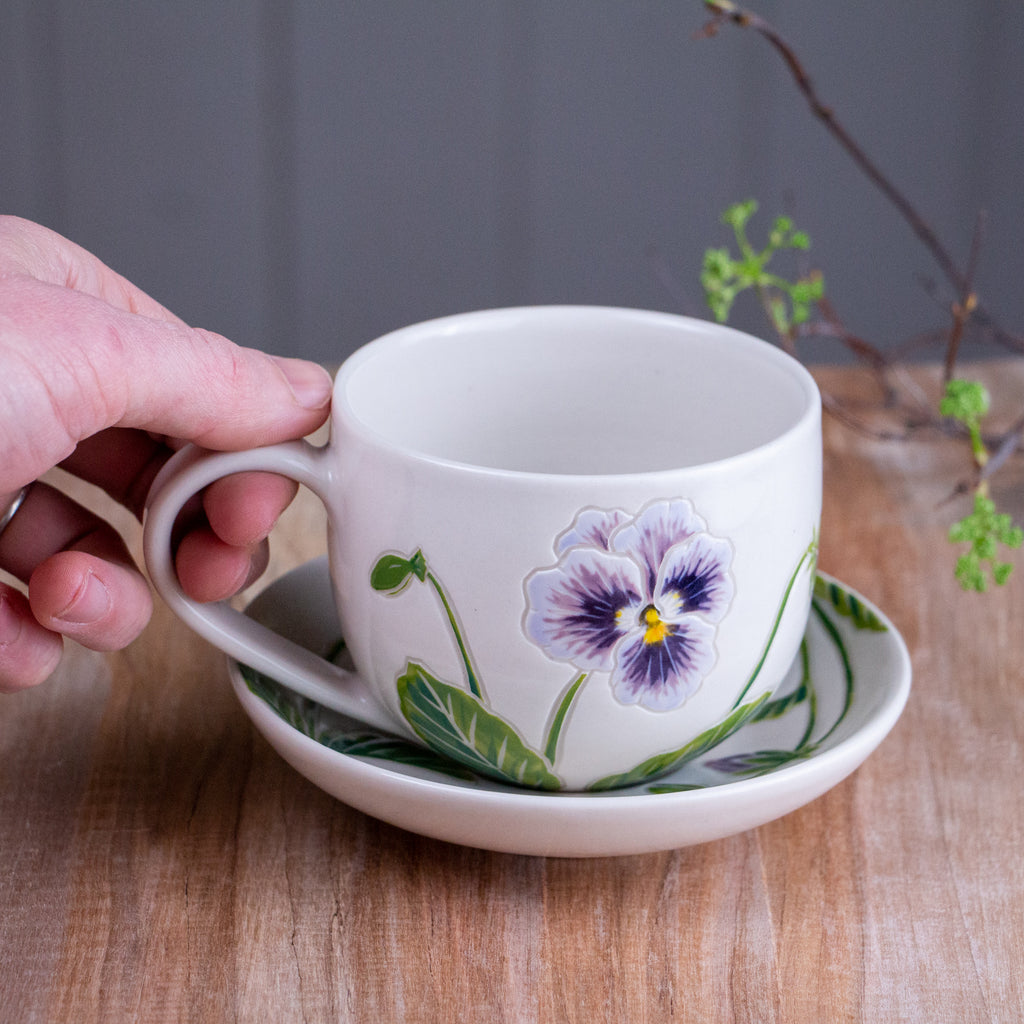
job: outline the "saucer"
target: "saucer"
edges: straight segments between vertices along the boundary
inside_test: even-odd
[[[700,758],[655,781],[606,792],[556,793],[524,790],[477,776],[405,741],[378,732],[287,691],[271,679],[229,659],[229,674],[237,697],[258,730],[290,765],[320,788],[354,808],[403,829],[440,840],[507,853],[565,857],[633,855],[683,847],[727,837],[772,821],[812,801],[852,773],[875,749],[897,721],[910,691],[911,667],[906,645],[891,622],[866,599],[832,578],[819,573],[803,648],[782,686],[761,715]],[[341,646],[326,558],[303,565],[272,584],[251,603],[247,613],[324,657]]]

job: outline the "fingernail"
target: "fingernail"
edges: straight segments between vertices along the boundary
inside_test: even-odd
[[[322,408],[330,401],[332,389],[332,380],[326,369],[314,363],[305,360],[280,357],[273,357],[282,371],[297,401],[302,407],[313,410]]]
[[[55,617],[58,621],[70,624],[81,625],[91,624],[98,621],[108,613],[111,607],[110,595],[105,585],[92,572],[88,572],[85,578],[67,607]]]

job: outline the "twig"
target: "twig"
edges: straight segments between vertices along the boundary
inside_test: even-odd
[[[953,321],[949,336],[944,363],[943,376],[943,382],[947,383],[953,379],[958,352],[965,325],[977,306],[977,299],[974,292],[968,292],[962,301],[952,303],[951,310]]]
[[[977,297],[972,287],[979,257],[985,220],[984,213],[979,213],[974,230],[962,297],[951,304],[951,312],[953,320],[946,351],[943,380],[946,385],[954,378],[957,357],[965,325],[977,306]]]
[[[893,431],[876,428],[862,418],[853,413],[844,402],[825,389],[819,386],[823,408],[846,426],[860,434],[872,440],[889,442],[907,440],[910,434],[911,428],[907,425],[900,431]]]
[[[992,477],[1018,450],[1024,443],[1024,413],[1003,434],[996,438],[987,440],[992,449],[992,453],[983,465],[975,467],[974,473],[970,478],[959,481],[950,493],[939,505],[944,505],[962,496],[976,492],[981,485]]]
[[[1000,343],[1024,353],[1024,340],[1003,330],[980,305],[973,286],[984,222],[980,214],[975,227],[967,269],[962,272],[925,220],[837,120],[832,110],[822,102],[794,50],[767,21],[727,0],[704,0],[715,17],[704,29],[704,36],[714,35],[724,21],[756,30],[780,54],[811,109],[863,173],[895,207],[933,257],[955,293],[948,307],[953,321],[948,329],[943,366],[944,396],[936,411],[915,389],[908,392],[916,398],[923,416],[917,424],[905,413],[901,432],[879,429],[853,413],[848,405],[823,390],[822,403],[833,415],[850,427],[879,440],[905,440],[919,427],[934,427],[948,435],[964,434],[968,438],[974,462],[973,479],[959,482],[948,500],[973,491],[974,510],[949,528],[949,540],[969,545],[956,561],[955,576],[964,590],[985,591],[989,578],[1003,585],[1014,566],[997,555],[1001,547],[1018,548],[1024,543],[1024,530],[1014,525],[1010,515],[998,513],[989,493],[989,477],[1024,445],[1024,413],[997,442],[994,453],[980,426],[991,404],[987,391],[979,382],[954,379],[958,354],[968,321],[976,316]],[[818,289],[817,302],[826,322],[800,331],[801,336],[828,333],[839,339],[873,371],[891,407],[898,395],[891,384],[889,358],[873,345],[847,331]],[[777,317],[771,317],[786,347],[793,348],[797,333],[791,324],[784,332]],[[704,287],[717,261],[707,259],[720,251],[710,250],[705,259]],[[800,321],[808,320],[805,307]]]
[[[994,449],[987,462],[980,472],[980,480],[987,479],[1009,460],[1024,442],[1024,414],[1022,414],[1001,437],[994,444]]]
[[[814,324],[812,330],[802,332],[831,336],[841,341],[848,350],[872,368],[879,377],[883,389],[888,395],[889,387],[884,378],[885,374],[891,367],[891,362],[887,355],[879,348],[860,336],[853,333],[844,325],[835,309],[827,298],[823,297],[816,304],[825,320]]]
[[[828,300],[823,297],[817,304],[824,318],[801,326],[801,337],[833,337],[843,343],[872,373],[883,396],[883,405],[887,408],[902,407],[907,417],[905,434],[899,435],[902,439],[918,429],[942,427],[943,420],[935,414],[933,403],[923,389],[902,366],[881,349],[847,329]],[[848,415],[845,422],[851,422]]]
[[[867,154],[835,116],[833,110],[821,100],[807,72],[792,47],[772,25],[758,15],[742,8],[729,0],[703,0],[714,16],[698,35],[709,37],[716,35],[721,23],[727,22],[756,31],[779,53],[814,114],[839,143],[862,171],[895,207],[930,253],[961,302],[971,293],[969,276],[960,269],[936,234],[907,198]],[[994,339],[1011,350],[1024,353],[1024,338],[1005,331],[975,297],[973,313],[983,323],[991,329]]]
[[[769,22],[727,0],[705,0],[705,5],[716,14],[716,21],[726,20],[742,27],[752,28],[766,39],[782,57],[813,112],[823,123],[861,169],[898,210],[928,249],[956,291],[961,295],[967,291],[965,277],[934,232],[902,193],[871,159],[836,118],[832,109],[821,100],[808,74],[791,46]],[[713,35],[717,28],[712,21],[709,34]]]

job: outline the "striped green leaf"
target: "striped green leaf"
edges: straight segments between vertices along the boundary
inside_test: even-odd
[[[368,757],[431,770],[469,781],[477,778],[469,770],[433,752],[401,738],[363,730],[352,732],[322,724],[320,707],[312,702],[291,693],[272,680],[247,666],[241,665],[240,670],[249,690],[262,700],[292,728],[334,751],[351,756]]]
[[[888,632],[888,627],[873,611],[859,600],[857,596],[834,581],[827,580],[820,576],[815,577],[814,594],[819,600],[826,601],[841,615],[851,620],[858,629],[866,629],[878,632]]]
[[[541,755],[529,747],[509,724],[491,712],[472,694],[439,680],[417,663],[409,662],[403,675],[398,678],[397,685],[402,714],[416,734],[435,752],[467,766],[477,773],[521,786],[550,790],[560,789],[561,782]]]
[[[806,701],[809,695],[807,683],[802,683],[797,688],[787,695],[771,700],[763,706],[756,716],[756,721],[761,721],[781,718],[791,710]]]
[[[427,769],[467,781],[476,779],[475,775],[468,769],[416,744],[398,738],[376,733],[348,733],[332,730],[321,730],[315,738],[328,748],[350,756],[367,757]]]
[[[676,769],[708,752],[755,717],[768,699],[768,693],[735,709],[721,722],[704,732],[681,748],[651,757],[626,772],[605,777],[590,786],[590,790],[606,790],[640,783]]]

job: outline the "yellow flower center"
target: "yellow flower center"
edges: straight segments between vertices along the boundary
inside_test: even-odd
[[[662,621],[655,607],[651,604],[642,612],[642,620],[645,625],[644,642],[649,645],[663,642],[670,631],[669,625]]]

